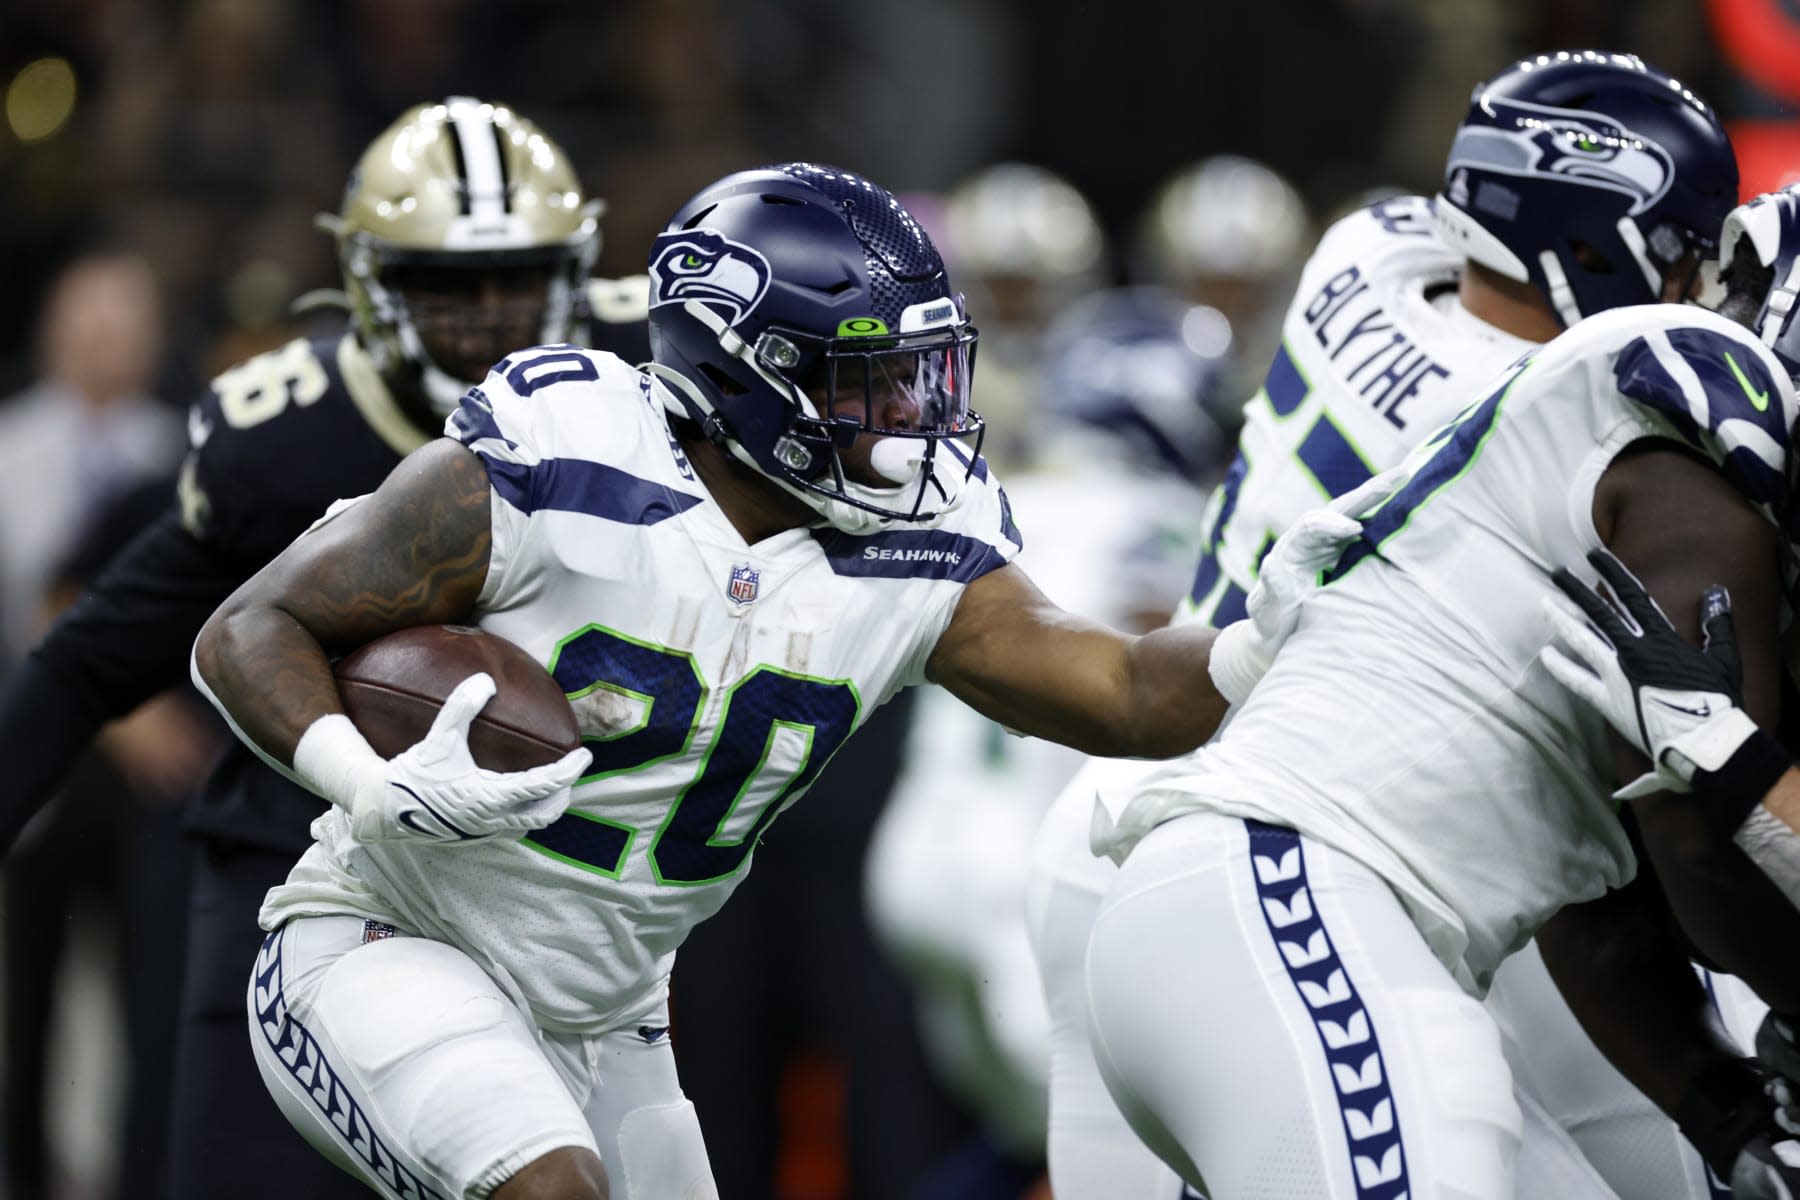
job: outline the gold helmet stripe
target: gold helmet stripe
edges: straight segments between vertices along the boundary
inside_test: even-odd
[[[447,107],[456,135],[454,145],[464,184],[463,211],[477,220],[498,218],[508,212],[506,180],[500,141],[501,135],[493,119],[491,107],[471,97],[456,96],[448,98]]]

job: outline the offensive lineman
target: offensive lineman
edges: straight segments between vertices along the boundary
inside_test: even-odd
[[[1306,603],[1297,631],[1218,741],[1103,800],[1095,841],[1124,862],[1096,920],[1088,961],[1095,1047],[1110,1088],[1160,1155],[1224,1200],[1254,1195],[1272,1177],[1293,1197],[1514,1196],[1519,1117],[1494,1021],[1475,1001],[1502,960],[1538,932],[1553,973],[1580,981],[1631,965],[1658,977],[1594,1036],[1690,1137],[1740,1198],[1788,1197],[1800,1179],[1800,1150],[1775,1124],[1759,1079],[1722,1040],[1707,1048],[1667,1042],[1706,1002],[1678,953],[1655,951],[1635,907],[1655,878],[1692,942],[1786,1012],[1800,995],[1800,914],[1736,847],[1720,846],[1686,800],[1643,788],[1626,789],[1647,856],[1641,869],[1604,781],[1641,772],[1641,755],[1615,759],[1603,722],[1560,687],[1538,660],[1548,635],[1536,611],[1551,574],[1608,545],[1692,635],[1701,583],[1720,581],[1737,600],[1747,711],[1766,721],[1777,694],[1778,537],[1788,509],[1797,403],[1785,365],[1739,323],[1693,307],[1629,308],[1589,318],[1500,379],[1391,473],[1402,484]],[[1776,309],[1768,248],[1737,238],[1748,205],[1725,221],[1727,311],[1747,318]],[[1786,258],[1800,226],[1784,221]]]
[[[900,688],[931,677],[1006,725],[1104,752],[1165,756],[1196,745],[1215,728],[1225,703],[1191,688],[1207,672],[1214,635],[1199,627],[1129,638],[1062,614],[1009,562],[1020,542],[1003,495],[981,458],[955,440],[980,431],[967,406],[973,333],[928,237],[888,192],[849,172],[802,163],[729,175],[678,211],[650,251],[652,364],[646,372],[571,346],[538,347],[503,359],[451,418],[448,437],[417,451],[376,491],[305,535],[213,615],[195,646],[195,675],[246,738],[335,804],[315,826],[319,840],[264,906],[267,937],[248,991],[251,1039],[272,1092],[309,1139],[384,1194],[656,1198],[716,1195],[691,1106],[680,1095],[664,1017],[669,961],[687,929],[725,903],[767,824],[802,791],[868,711]],[[526,648],[576,697],[588,748],[535,771],[500,776],[474,768],[463,737],[493,684],[474,675],[447,700],[431,737],[390,761],[375,755],[343,714],[326,657],[403,626],[469,620]],[[1320,548],[1299,538],[1274,551],[1304,562]]]
[[[622,281],[587,280],[598,245],[599,201],[586,200],[564,153],[534,124],[505,107],[456,97],[408,110],[369,145],[351,177],[340,214],[320,219],[336,236],[353,319],[348,333],[298,340],[225,371],[190,413],[191,447],[177,501],[97,579],[11,678],[0,700],[0,749],[14,765],[0,810],[0,850],[9,846],[103,724],[186,678],[185,649],[218,604],[340,497],[365,492],[436,431],[467,386],[508,350],[533,341],[585,337],[589,308],[621,354],[643,340],[642,284]],[[266,1100],[242,1031],[242,964],[254,951],[254,913],[303,848],[320,802],[233,744],[186,821],[202,842],[192,898],[171,1124],[171,1194],[187,1200],[236,1200],[249,1186],[264,1200],[315,1200],[364,1192],[296,1137]]]
[[[1736,164],[1724,133],[1706,106],[1661,72],[1631,56],[1566,51],[1518,63],[1478,87],[1446,161],[1444,196],[1385,200],[1332,226],[1305,268],[1265,387],[1248,403],[1239,459],[1212,501],[1209,544],[1179,619],[1225,625],[1240,618],[1264,548],[1300,514],[1399,461],[1415,443],[1455,415],[1480,383],[1588,313],[1682,295],[1693,255],[1710,243],[1736,196]],[[1034,943],[1053,1019],[1050,1158],[1053,1185],[1068,1200],[1170,1195],[1162,1169],[1130,1134],[1101,1081],[1088,1046],[1084,960],[1093,916],[1116,871],[1088,848],[1095,789],[1122,788],[1151,769],[1146,763],[1094,763],[1062,791],[1039,833],[1028,903]],[[1533,1007],[1507,1023],[1530,1031],[1507,1046],[1509,1057],[1565,1064],[1584,1089],[1540,1096],[1554,1118],[1580,1127],[1583,1147],[1622,1196],[1706,1198],[1705,1171],[1668,1122],[1636,1094],[1583,1038],[1532,954],[1508,966],[1508,984]],[[1543,1130],[1547,1155],[1561,1136]]]

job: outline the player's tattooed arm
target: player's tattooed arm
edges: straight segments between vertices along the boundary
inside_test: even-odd
[[[289,764],[298,739],[316,719],[342,710],[329,659],[396,629],[422,624],[454,622],[468,617],[485,582],[491,546],[488,475],[476,455],[446,438],[426,445],[402,462],[377,491],[302,536],[226,601],[203,628],[194,650],[196,672],[240,730],[270,756]]]

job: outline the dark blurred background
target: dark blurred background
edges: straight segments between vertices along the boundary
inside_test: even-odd
[[[590,194],[607,200],[596,275],[641,273],[649,238],[685,197],[721,174],[761,162],[811,158],[857,170],[901,193],[931,225],[958,183],[1001,162],[1034,163],[1060,174],[1086,196],[1110,252],[1082,287],[1128,281],[1152,194],[1179,170],[1217,153],[1260,159],[1297,187],[1311,220],[1300,255],[1329,217],[1377,189],[1432,192],[1472,86],[1521,55],[1582,46],[1634,52],[1712,99],[1733,131],[1748,195],[1800,178],[1800,3],[1795,0],[0,0],[0,670],[128,531],[76,519],[96,490],[67,461],[104,457],[115,495],[140,484],[157,498],[180,450],[179,413],[217,372],[296,334],[295,297],[340,283],[331,239],[313,228],[313,214],[336,210],[351,162],[403,109],[455,93],[511,104],[569,151]],[[759,854],[757,874],[688,949],[676,978],[677,1045],[728,1197],[921,1197],[924,1148],[954,1150],[981,1122],[931,1085],[907,1023],[903,986],[879,965],[858,918],[857,875],[871,824],[899,758],[904,712],[870,731],[860,776],[828,776]],[[48,1140],[59,1200],[162,1195],[131,1163],[155,1159],[157,1087],[166,1086],[155,1054],[180,958],[182,855],[173,807],[199,767],[176,749],[210,744],[153,713],[103,747],[131,787],[104,775],[88,791],[153,796],[149,803],[84,808],[41,875],[3,875],[9,950],[67,925],[76,948],[56,986],[29,989],[49,1011],[23,1012],[16,967],[0,991],[7,1031],[0,1062],[36,1061],[48,1024],[57,1046],[13,1093],[48,1097],[6,1113],[9,1137]],[[36,378],[126,398],[106,419],[18,415],[75,411],[25,397]],[[985,336],[977,403],[999,410],[1007,343]],[[809,846],[836,845],[830,878],[811,873]]]
[[[1702,0],[1261,0],[1254,4],[1160,0],[930,0],[874,5],[805,0],[53,0],[8,0],[0,10],[0,71],[7,119],[0,135],[0,396],[14,392],[31,374],[31,333],[49,279],[78,252],[101,245],[137,250],[152,262],[171,329],[163,392],[182,398],[211,371],[281,338],[288,300],[336,279],[329,239],[311,230],[310,214],[334,208],[355,153],[409,104],[454,92],[514,103],[571,152],[590,191],[609,200],[599,274],[639,272],[647,237],[682,198],[728,168],[792,157],[838,162],[902,191],[943,190],[986,162],[1019,158],[1058,170],[1089,196],[1108,232],[1123,235],[1157,182],[1202,155],[1228,150],[1262,159],[1295,182],[1319,215],[1372,185],[1429,189],[1472,83],[1521,53],[1570,45],[1630,49],[1687,81],[1734,119],[1781,115],[1781,83],[1729,59]],[[1775,21],[1794,16],[1783,0],[1722,0],[1711,7]]]

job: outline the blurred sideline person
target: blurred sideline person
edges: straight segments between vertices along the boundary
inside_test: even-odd
[[[868,906],[886,948],[906,969],[918,994],[918,1018],[936,1068],[981,1117],[993,1174],[1042,1173],[1050,1026],[1024,926],[1023,896],[1031,837],[1046,805],[1083,761],[1079,752],[1053,742],[1016,738],[938,688],[922,691],[903,772],[877,829],[867,868]],[[1053,541],[1028,546],[1017,559],[1047,596],[1069,611],[1134,633],[1160,627],[1185,591],[1199,547],[1206,490],[1221,472],[1229,444],[1208,410],[1207,394],[1220,383],[1224,365],[1190,346],[1183,329],[1197,309],[1171,294],[1147,287],[1105,290],[1074,301],[1048,329],[1031,391],[1034,456],[1008,486],[1008,497],[1034,528],[1056,531]]]
[[[6,1114],[5,1196],[44,1196],[85,1188],[130,1195],[138,1180],[160,1189],[167,1170],[169,1084],[174,1062],[192,849],[181,827],[181,815],[221,748],[222,726],[186,685],[160,694],[100,731],[92,748],[71,768],[57,801],[44,811],[0,872],[8,921],[4,935]],[[142,483],[94,511],[52,578],[44,609],[48,619],[74,601],[95,573],[167,503],[173,476]],[[116,997],[125,1054],[115,1060],[108,1054],[118,1039],[74,1015],[94,1012],[77,948],[95,924],[105,940],[104,981]],[[68,1157],[52,1165],[46,1147],[60,1147]]]
[[[1221,315],[1224,321],[1208,332],[1218,345],[1209,352],[1230,357],[1236,377],[1220,394],[1228,405],[1215,415],[1231,427],[1238,422],[1237,399],[1253,391],[1258,372],[1270,361],[1283,334],[1281,320],[1288,289],[1302,263],[1313,227],[1303,199],[1293,185],[1265,163],[1241,155],[1223,154],[1205,158],[1172,174],[1156,191],[1139,219],[1132,248],[1131,276],[1137,282],[1168,288]]]
[[[249,1033],[271,1094],[320,1151],[392,1195],[396,1184],[452,1195],[631,1200],[716,1196],[698,1123],[677,1079],[666,1010],[670,963],[686,932],[729,900],[763,834],[874,708],[902,688],[932,678],[1009,726],[1097,749],[1159,757],[1200,744],[1225,708],[1203,681],[1215,663],[1215,634],[1198,626],[1131,638],[1057,610],[1011,562],[1020,542],[1004,493],[973,446],[982,421],[967,409],[974,330],[927,235],[891,194],[856,174],[796,162],[727,176],[679,208],[649,251],[651,365],[563,345],[511,353],[468,393],[443,438],[418,450],[372,494],[338,509],[237,592],[211,617],[194,647],[195,675],[248,742],[331,800],[312,847],[266,901],[246,1002]],[[533,654],[575,700],[586,744],[555,763],[510,775],[479,770],[467,752],[467,726],[495,685],[478,673],[454,689],[425,740],[390,760],[376,754],[344,714],[326,657],[405,626],[472,622]],[[1265,574],[1294,584],[1336,552],[1353,523],[1329,513],[1273,550]],[[1263,630],[1253,627],[1216,646],[1255,659]]]
[[[1280,1171],[1300,1196],[1436,1194],[1513,1197],[1520,1122],[1496,1023],[1476,1001],[1500,962],[1536,933],[1548,968],[1595,1041],[1681,1128],[1739,1200],[1780,1200],[1800,1189],[1800,1140],[1779,1123],[1761,1074],[1719,1031],[1685,956],[1689,945],[1739,976],[1779,1012],[1800,1003],[1800,912],[1738,846],[1719,838],[1704,812],[1582,703],[1540,659],[1552,635],[1537,613],[1553,574],[1610,550],[1694,639],[1703,615],[1692,599],[1712,580],[1734,597],[1746,711],[1765,724],[1775,715],[1782,679],[1778,634],[1800,412],[1787,362],[1770,348],[1790,335],[1789,271],[1800,254],[1800,195],[1786,193],[1734,210],[1722,225],[1725,297],[1719,314],[1685,304],[1632,307],[1589,317],[1505,374],[1389,475],[1403,483],[1305,603],[1297,629],[1220,739],[1101,800],[1094,843],[1124,863],[1096,918],[1088,959],[1095,1051],[1112,1092],[1161,1156],[1231,1200]],[[1154,975],[1161,995],[1204,996],[1179,1010],[1181,1027],[1231,1033],[1184,1037],[1169,1024],[1176,1009],[1146,986]],[[1209,1091],[1287,1118],[1257,1122],[1208,1104]],[[1742,236],[1756,209],[1780,208],[1766,239]],[[1523,1194],[1585,1195],[1572,1181]],[[1700,767],[1727,760],[1698,749]]]
[[[4,676],[65,602],[72,556],[83,555],[111,513],[144,486],[172,476],[182,450],[181,416],[152,395],[162,351],[164,320],[156,283],[141,257],[98,251],[65,266],[49,292],[37,328],[39,381],[0,408],[0,615],[5,621],[0,676]],[[206,732],[176,707],[158,703],[110,734],[107,754],[88,759],[67,803],[34,827],[28,843],[3,872],[0,941],[4,946],[6,1027],[0,1088],[5,1116],[5,1175],[9,1195],[48,1195],[52,1176],[48,1080],[80,1036],[51,1041],[57,1014],[73,1000],[58,969],[96,935],[107,948],[102,975],[107,991],[155,1009],[154,983],[123,970],[136,948],[122,939],[141,928],[133,919],[118,833],[143,815],[138,802],[158,790],[179,798],[203,768],[210,744]],[[162,1106],[143,1107],[136,1091],[156,1059],[134,1022],[130,1028],[124,1151],[109,1164],[126,1173],[156,1162],[158,1142],[136,1136],[138,1121]],[[167,867],[168,846],[158,843],[143,848],[144,874]],[[103,1163],[74,1163],[77,1179]],[[119,1127],[104,1121],[102,1137],[116,1137]],[[84,801],[97,801],[89,812],[72,810]]]
[[[1736,172],[1728,142],[1710,112],[1636,58],[1578,51],[1518,63],[1479,86],[1447,159],[1445,196],[1390,198],[1333,225],[1305,266],[1268,379],[1246,407],[1239,456],[1211,502],[1207,548],[1179,618],[1225,625],[1241,617],[1263,548],[1300,514],[1394,464],[1466,404],[1473,388],[1586,313],[1679,296],[1689,283],[1693,255],[1710,245],[1735,196]],[[1128,1133],[1097,1072],[1087,1044],[1087,993],[1082,966],[1092,919],[1116,871],[1089,849],[1095,790],[1118,791],[1149,770],[1142,763],[1093,763],[1054,803],[1037,841],[1029,902],[1033,940],[1055,1024],[1050,1152],[1053,1183],[1065,1200],[1131,1195],[1126,1180],[1140,1180],[1153,1196],[1159,1169]],[[1550,1089],[1535,1095],[1555,1123],[1570,1129],[1622,1197],[1706,1197],[1704,1169],[1669,1123],[1589,1046],[1541,968],[1523,954],[1501,973],[1519,999],[1505,1023],[1519,1034],[1506,1045],[1522,1082],[1559,1066],[1580,1091]],[[1665,172],[1655,193],[1635,192],[1630,161],[1611,168],[1604,154],[1570,171],[1581,137],[1618,138],[1621,126],[1650,145],[1643,153]],[[1528,1139],[1554,1151],[1561,1137]]]
[[[340,214],[321,219],[336,237],[352,319],[347,333],[296,340],[223,372],[189,413],[189,452],[173,503],[112,562],[34,650],[0,697],[0,745],[19,766],[0,812],[0,847],[7,847],[103,724],[186,677],[186,648],[215,607],[339,498],[372,489],[407,453],[433,438],[464,389],[517,345],[584,337],[588,270],[598,242],[597,203],[585,199],[563,153],[536,126],[506,107],[455,97],[409,110],[369,145],[350,177]],[[177,1069],[169,1104],[172,1194],[186,1200],[255,1194],[271,1198],[367,1194],[297,1138],[267,1099],[243,1036],[243,964],[256,953],[256,908],[305,845],[320,802],[234,744],[187,818],[201,845],[193,887]],[[642,338],[642,324],[620,327],[626,340]]]
[[[152,396],[162,346],[163,318],[154,280],[141,257],[103,252],[78,259],[63,270],[49,292],[38,328],[38,382],[0,407],[0,545],[0,605],[8,659],[21,657],[42,633],[42,601],[53,570],[94,513],[136,485],[169,474],[181,457],[181,416]]]
[[[1066,305],[1107,282],[1109,267],[1106,237],[1087,199],[1069,182],[1044,167],[1010,161],[983,168],[957,184],[946,197],[942,212],[944,255],[966,293],[971,311],[982,316],[982,411],[989,425],[982,453],[1003,474],[1031,462],[1036,425],[1032,390],[1044,346],[1044,331]]]

